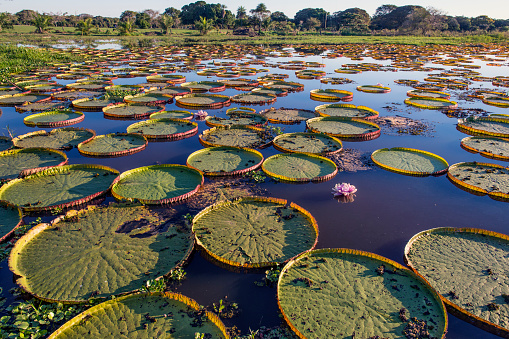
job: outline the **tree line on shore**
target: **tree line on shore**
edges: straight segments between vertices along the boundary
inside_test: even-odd
[[[0,31],[12,28],[16,25],[31,25],[35,27],[35,32],[42,33],[51,30],[55,32],[64,31],[64,27],[75,27],[78,34],[85,35],[96,33],[127,35],[136,34],[137,29],[155,29],[164,35],[172,33],[172,28],[196,29],[203,35],[214,29],[233,30],[234,34],[263,35],[277,34],[282,35],[295,35],[302,31],[344,35],[431,35],[435,36],[468,33],[509,32],[509,19],[493,19],[486,15],[482,15],[475,17],[455,16],[448,15],[436,8],[413,5],[398,6],[389,4],[379,6],[373,16],[359,8],[351,8],[331,13],[322,8],[306,8],[298,11],[292,19],[280,11],[271,11],[263,2],[248,11],[244,6],[237,7],[235,14],[223,4],[210,4],[203,1],[198,1],[185,5],[180,9],[169,7],[162,12],[151,9],[138,12],[126,9],[118,18],[114,17],[93,16],[88,14],[72,15],[65,13],[41,13],[31,10],[23,10],[13,14],[6,12],[0,13]]]

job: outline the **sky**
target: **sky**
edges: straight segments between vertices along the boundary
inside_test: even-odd
[[[235,14],[238,6],[244,6],[248,12],[262,1],[271,12],[281,11],[291,18],[301,9],[308,8],[322,8],[331,13],[344,10],[353,7],[358,7],[367,11],[370,15],[374,14],[377,7],[383,4],[393,4],[398,6],[409,5],[419,5],[425,7],[434,7],[449,15],[473,17],[484,15],[497,19],[509,19],[509,4],[503,5],[501,0],[485,0],[480,3],[476,1],[454,0],[368,0],[358,0],[354,3],[349,1],[325,0],[315,0],[311,2],[307,0],[278,1],[256,0],[206,0],[207,3],[220,3],[226,5],[228,9]],[[31,9],[40,12],[53,13],[84,14],[99,15],[109,17],[119,17],[124,10],[142,11],[146,9],[151,9],[162,12],[165,8],[172,7],[179,9],[183,6],[198,0],[195,0],[113,0],[0,0],[0,12],[16,13],[24,9]]]

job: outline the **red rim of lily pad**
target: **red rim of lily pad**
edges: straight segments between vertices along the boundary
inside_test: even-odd
[[[79,153],[86,156],[95,157],[112,157],[123,156],[136,153],[145,149],[148,144],[148,141],[143,135],[135,133],[110,133],[112,134],[100,135],[96,136],[78,144],[78,149]],[[126,136],[133,136],[140,139],[144,140],[143,144],[137,147],[120,151],[108,152],[98,152],[86,151],[81,148],[85,145],[98,139],[99,138],[104,138],[112,135],[121,137]]]
[[[79,123],[83,121],[85,117],[84,113],[76,111],[56,110],[52,110],[52,111],[35,114],[28,116],[24,118],[24,124],[30,127],[46,127],[50,128],[55,127],[60,127],[67,126]],[[32,119],[46,116],[50,115],[61,114],[62,113],[71,113],[77,115],[77,117],[65,120],[56,121],[38,122],[33,122]]]

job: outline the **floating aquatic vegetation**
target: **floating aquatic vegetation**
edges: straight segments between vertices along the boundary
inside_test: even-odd
[[[273,107],[262,111],[258,113],[267,118],[269,122],[273,123],[290,124],[294,124],[299,123],[318,116],[318,114],[313,111],[305,109],[293,108],[283,108],[285,107],[277,108],[273,108]]]
[[[8,95],[4,95],[0,96],[0,106],[20,106],[28,103],[43,102],[51,100],[51,96],[43,94],[35,94],[27,93],[29,94],[21,93],[20,94]]]
[[[220,108],[230,103],[230,97],[224,95],[214,94],[201,94],[190,94],[176,97],[176,103],[182,107],[207,108]]]
[[[9,239],[15,230],[15,229],[19,227],[23,224],[22,213],[20,207],[12,206],[3,202],[0,202],[0,243],[1,243]]]
[[[105,117],[119,119],[145,119],[152,114],[164,111],[165,107],[163,106],[153,106],[119,103],[119,104],[107,106],[102,109]]]
[[[509,140],[507,139],[491,137],[466,137],[461,140],[461,147],[470,152],[474,153],[478,153],[487,158],[490,158],[502,160],[509,161]]]
[[[6,151],[14,146],[12,138],[3,136],[0,136],[0,152]]]
[[[238,111],[227,112],[228,118],[222,118],[214,116],[210,116],[206,118],[206,122],[207,126],[212,127],[216,127],[237,125],[261,127],[267,124],[268,120],[267,118],[259,114],[255,113],[242,112]]]
[[[370,153],[354,149],[343,149],[342,152],[332,154],[325,156],[334,162],[338,168],[339,171],[354,172],[372,169],[374,166],[370,158]]]
[[[0,152],[0,182],[2,182],[25,176],[51,167],[60,166],[67,164],[67,156],[63,153],[56,150],[44,148],[26,148],[24,149],[16,149]]]
[[[424,98],[440,98],[449,100],[451,95],[448,93],[439,91],[435,91],[419,90],[415,89],[407,92],[407,96],[411,97]]]
[[[395,135],[405,135],[403,134],[418,135],[431,136],[434,129],[433,125],[429,123],[405,117],[397,116],[386,116],[382,117],[378,117],[375,121],[378,125],[383,126],[384,134]]]
[[[495,117],[488,116],[490,117],[474,117],[463,119],[458,120],[457,129],[465,133],[472,135],[488,136],[505,138],[509,138],[509,120],[502,117],[493,116]]]
[[[404,100],[405,104],[406,104],[420,108],[427,109],[454,109],[458,107],[457,102],[452,101],[445,99],[440,98],[422,97],[411,97]]]
[[[309,130],[315,133],[322,133],[342,139],[343,138],[366,140],[376,139],[380,134],[380,128],[377,124],[361,119],[341,117],[330,117],[319,117],[310,119],[306,121],[306,125]]]
[[[63,109],[67,108],[70,104],[63,102],[36,102],[34,103],[26,103],[20,106],[15,106],[15,110],[20,113],[35,112],[39,112],[46,111]]]
[[[220,127],[215,127],[204,131],[199,137],[202,144],[207,147],[220,146],[245,147],[246,148],[260,148],[267,147],[272,141],[272,136],[267,135],[264,131],[264,129],[250,126],[242,126],[232,125],[234,126]]]
[[[190,155],[187,160],[187,165],[204,173],[204,175],[215,176],[233,175],[242,174],[254,170],[260,166],[263,161],[263,157],[261,153],[255,150],[244,148],[222,146],[218,147],[212,147],[196,151]]]
[[[77,109],[87,111],[102,111],[103,108],[109,105],[117,104],[120,102],[115,99],[107,99],[103,97],[91,98],[90,97],[77,99],[72,101],[72,106]]]
[[[340,183],[342,184],[337,184],[332,188],[332,192],[331,193],[334,197],[338,197],[342,196],[347,197],[353,195],[357,192],[357,188],[355,186],[348,183]]]
[[[290,133],[277,136],[273,141],[273,146],[280,151],[285,152],[289,152],[310,153],[322,155],[329,155],[342,151],[342,144],[340,140],[324,134],[310,133],[304,133],[298,132],[296,133]]]
[[[191,120],[194,116],[194,114],[188,111],[182,110],[170,110],[168,111],[161,111],[150,115],[150,119],[163,119],[167,118],[174,119],[180,119]]]
[[[186,88],[192,89],[192,93],[214,92],[220,92],[225,90],[226,88],[225,84],[220,82],[210,81],[202,81],[198,82],[196,81],[192,81],[194,82],[189,82],[183,83],[179,86]]]
[[[111,133],[109,134],[96,136],[88,140],[78,144],[77,148],[82,155],[97,157],[112,157],[128,155],[138,152],[146,148],[148,141],[144,136],[136,133]]]
[[[29,133],[17,137],[12,140],[15,146],[19,148],[26,148],[37,147],[57,149],[68,150],[78,146],[79,143],[89,140],[95,136],[95,131],[88,129],[68,127],[62,128],[54,129],[49,132],[43,130]]]
[[[197,123],[182,119],[169,119],[162,118],[158,119],[151,119],[135,123],[127,127],[127,133],[140,133],[148,139],[159,139],[157,138],[176,140],[181,139],[195,135],[198,131],[198,125]]]
[[[310,95],[311,99],[321,101],[353,101],[353,93],[349,91],[344,90],[328,89],[315,89],[310,91]]]
[[[336,165],[330,160],[326,158],[312,154],[300,153],[286,153],[282,154],[277,154],[270,157],[265,160],[262,165],[262,169],[267,175],[283,181],[296,182],[325,181],[330,179],[336,175],[337,171]]]
[[[446,160],[439,156],[429,152],[415,149],[400,147],[393,148],[385,148],[374,151],[371,156],[372,161],[383,169],[402,174],[413,176],[427,176],[432,175],[436,176],[446,173],[449,166]]]
[[[359,118],[369,120],[373,120],[379,117],[379,113],[372,109],[365,106],[357,106],[349,104],[326,104],[315,107],[315,111],[322,116],[334,116],[355,118]]]
[[[360,85],[362,86],[358,86],[355,88],[359,91],[369,93],[387,93],[391,92],[391,88],[382,86],[383,85]]]
[[[52,111],[29,115],[23,119],[24,124],[31,127],[59,127],[71,125],[79,123],[84,120],[85,116],[82,112],[74,112],[71,110],[52,110]]]
[[[245,104],[260,105],[269,104],[275,102],[277,98],[277,96],[273,94],[265,93],[253,92],[248,93],[238,94],[232,97],[231,96],[231,101],[237,103]]]

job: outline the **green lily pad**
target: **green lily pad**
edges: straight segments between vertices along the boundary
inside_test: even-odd
[[[67,156],[63,153],[57,150],[42,148],[27,148],[25,149],[17,149],[0,152],[0,180],[5,181],[14,179],[20,176],[24,176],[50,167],[61,166],[67,163]]]
[[[25,290],[43,300],[67,302],[83,302],[92,297],[103,297],[136,290],[146,281],[168,274],[171,270],[188,258],[193,248],[193,241],[191,231],[167,222],[173,212],[152,210],[138,205],[113,205],[106,207],[93,207],[81,211],[52,224],[40,224],[31,230],[17,242],[9,260],[9,266],[14,273],[20,277],[17,281]],[[159,233],[156,229],[168,227],[167,231]]]
[[[498,117],[482,117],[478,118],[473,118],[461,120],[456,127],[461,131],[473,135],[480,135],[498,137],[505,138],[509,138],[509,120],[504,118]]]
[[[203,183],[203,175],[198,171],[182,165],[175,165],[165,164],[163,165],[154,165],[137,168],[122,173],[112,187],[112,193],[114,197],[120,200],[138,200],[144,203],[151,204],[161,204],[174,202],[185,199],[195,193]]]
[[[395,262],[375,254],[347,249],[322,249],[305,253],[288,263],[283,269],[278,282],[278,303],[285,320],[300,338],[366,338],[410,338],[404,333],[411,328],[419,327],[413,319],[426,322],[430,338],[444,338],[447,328],[447,316],[444,306],[436,292],[419,276]]]
[[[125,119],[143,119],[148,117],[152,114],[163,111],[166,108],[163,106],[153,106],[129,104],[119,104],[105,107],[102,109],[104,116],[112,118]]]
[[[260,127],[267,124],[267,118],[259,114],[255,113],[250,113],[246,112],[244,113],[227,113],[230,118],[224,118],[213,116],[207,116],[205,121],[208,127],[229,126],[236,125],[251,126]]]
[[[282,97],[288,95],[288,90],[282,88],[278,88],[267,86],[268,87],[256,88],[252,90],[253,93],[264,94],[272,94],[277,96],[278,97]]]
[[[409,105],[421,108],[428,109],[442,109],[446,108],[450,109],[454,109],[458,106],[457,102],[452,101],[445,99],[440,98],[420,97],[412,97],[405,99],[405,103]]]
[[[260,116],[261,115],[267,118],[269,122],[274,123],[292,124],[299,123],[318,116],[318,114],[313,111],[304,109],[292,108],[270,108],[260,112]]]
[[[224,127],[215,127],[204,131],[199,137],[201,143],[207,147],[220,146],[226,146],[250,148],[263,147],[270,142],[267,138],[262,129],[250,126],[240,126],[235,125],[222,128]]]
[[[379,116],[378,112],[370,108],[363,106],[357,106],[349,104],[327,104],[315,107],[315,111],[319,113],[322,116],[333,116],[354,118],[358,118],[370,120],[375,119]]]
[[[35,114],[28,116],[23,119],[24,124],[28,126],[46,127],[50,127],[65,126],[75,124],[80,122],[84,120],[85,116],[82,112],[74,112],[70,110],[56,110],[52,111]]]
[[[335,176],[338,170],[336,165],[331,160],[317,155],[300,153],[286,153],[284,154],[277,154],[270,157],[265,160],[262,165],[262,170],[268,175],[282,180],[296,182],[323,181],[328,180]]]
[[[450,166],[447,174],[449,179],[457,186],[470,192],[479,195],[488,195],[492,198],[498,200],[509,201],[509,168],[494,164],[474,162],[462,162]]]
[[[10,137],[0,136],[0,152],[6,151],[7,150],[13,147],[13,141]]]
[[[224,95],[212,94],[201,94],[190,94],[182,96],[176,98],[176,103],[181,106],[185,107],[206,108],[217,108],[222,107],[230,102],[230,97]]]
[[[181,87],[183,87],[191,89],[193,93],[198,92],[215,92],[224,91],[225,89],[225,84],[221,83],[222,82],[208,81],[201,81],[199,82],[195,81],[193,82],[189,82],[181,84]]]
[[[259,167],[263,161],[263,157],[261,153],[255,150],[244,148],[221,146],[217,147],[212,147],[196,151],[190,155],[187,160],[187,165],[201,171],[206,175],[218,176],[227,175],[233,175],[240,174],[251,171]]]
[[[445,159],[432,153],[415,149],[399,147],[389,149],[385,148],[374,151],[371,156],[373,162],[382,168],[397,173],[415,176],[423,176],[444,174],[447,170],[449,165]]]
[[[79,144],[78,149],[80,153],[89,156],[106,156],[104,157],[121,156],[138,152],[144,149],[148,143],[147,139],[143,135],[132,133],[110,133],[112,134],[100,135]]]
[[[436,228],[421,232],[412,237],[405,247],[405,259],[409,266],[424,277],[437,291],[446,305],[449,312],[479,327],[506,338],[509,334],[509,305],[507,301],[509,293],[509,278],[506,273],[509,269],[507,258],[509,254],[509,236],[485,230],[469,228]]]
[[[159,138],[174,139],[182,139],[196,134],[198,130],[198,125],[197,123],[182,119],[152,119],[135,123],[127,127],[127,133],[142,133],[146,138],[153,139]]]
[[[272,94],[262,94],[264,93],[259,94],[255,92],[249,92],[251,93],[246,93],[238,94],[236,95],[231,97],[231,101],[236,103],[251,104],[266,104],[275,102],[277,98],[277,96]]]
[[[159,90],[154,91],[150,91],[150,93],[166,96],[170,96],[173,97],[182,95],[191,94],[192,90],[188,88],[184,87],[179,87],[173,86],[171,87],[165,87]]]
[[[276,81],[268,84],[267,86],[269,86],[272,88],[277,88],[286,90],[289,92],[301,91],[304,89],[304,85],[300,83],[294,82],[280,81]]]
[[[218,261],[231,266],[252,268],[271,266],[283,263],[303,252],[311,250],[316,244],[318,233],[316,222],[311,214],[292,202],[288,207],[286,200],[272,198],[246,197],[232,201],[220,202],[208,207],[195,216],[193,220],[193,230],[198,244],[211,256]]]
[[[509,139],[498,138],[492,137],[466,137],[461,140],[461,146],[468,151],[475,153],[479,153],[483,156],[488,158],[492,158],[509,161]]]
[[[424,90],[415,89],[407,92],[407,96],[414,97],[426,97],[437,98],[450,99],[450,94],[445,92]]]
[[[285,152],[311,153],[316,154],[327,155],[339,152],[342,150],[342,144],[340,140],[324,134],[310,133],[302,133],[298,132],[296,133],[290,133],[277,136],[273,141],[273,146],[280,151]]]
[[[14,94],[16,95],[8,96],[1,96],[0,99],[0,106],[14,106],[21,105],[26,103],[30,103],[37,102],[50,99],[50,96],[41,94]]]
[[[312,99],[326,101],[351,101],[353,98],[353,93],[349,91],[332,89],[315,89],[310,91],[310,96]]]
[[[67,91],[62,91],[57,93],[53,93],[51,97],[52,97],[53,100],[71,101],[79,99],[89,98],[95,96],[96,96],[100,93],[96,92],[90,91],[80,91],[71,90]]]
[[[18,207],[10,206],[4,203],[0,203],[0,243],[8,239],[14,230],[18,227],[23,224],[22,215],[21,211]]]
[[[179,294],[169,292],[163,293],[158,293],[129,295],[110,300],[90,308],[69,321],[51,335],[49,339],[84,338],[105,338],[111,336],[111,338],[196,338],[196,333],[201,333],[207,336],[203,338],[218,339],[228,338],[225,327],[219,318],[214,314],[207,311],[201,311],[201,307],[194,300]]]
[[[19,106],[16,106],[15,110],[20,113],[33,112],[39,112],[53,110],[64,109],[68,107],[68,104],[63,102],[36,102],[34,103],[30,103]]]
[[[172,101],[172,96],[168,96],[157,93],[153,91],[150,92],[142,93],[132,96],[126,96],[124,99],[125,102],[133,104],[156,105],[164,104],[168,103]]]
[[[62,128],[54,129],[49,132],[45,131],[39,131],[33,132],[19,136],[13,139],[14,145],[19,148],[24,148],[37,147],[57,149],[71,149],[78,146],[79,143],[89,140],[95,136],[95,131],[87,129],[68,127],[66,128]]]
[[[112,83],[110,82],[96,81],[84,81],[80,82],[72,83],[65,86],[69,89],[79,90],[96,91],[104,91],[106,86],[107,87],[112,85]]]
[[[151,75],[146,77],[147,81],[150,82],[160,82],[177,83],[181,83],[186,81],[186,80],[185,76],[181,75],[171,74],[158,74],[156,75]]]
[[[103,194],[108,190],[114,179],[118,176],[119,172],[109,167],[97,165],[67,165],[47,169],[28,176],[22,179],[15,179],[0,187],[0,200],[5,200],[15,205],[19,206],[26,211],[40,211],[79,205],[89,201]]]
[[[103,97],[100,97],[96,98],[84,98],[73,100],[72,103],[73,107],[74,107],[81,110],[96,111],[100,111],[107,106],[110,105],[118,104],[120,102],[115,99],[106,99]]]
[[[194,116],[194,114],[188,111],[182,110],[171,110],[169,111],[163,111],[156,113],[154,113],[150,115],[150,119],[167,119],[165,118],[174,119],[182,119],[191,120]]]
[[[306,121],[306,125],[309,130],[315,133],[321,133],[340,138],[351,138],[365,140],[370,140],[378,137],[381,132],[380,127],[376,124],[362,119],[339,117],[316,117],[318,118],[313,118]]]

